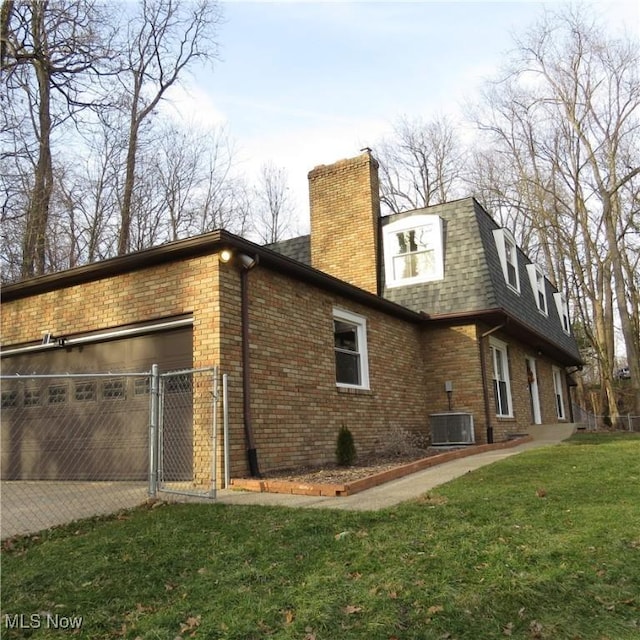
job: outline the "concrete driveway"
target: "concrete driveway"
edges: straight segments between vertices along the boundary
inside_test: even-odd
[[[0,525],[0,538],[4,539],[16,535],[28,534],[83,518],[117,512],[121,509],[134,507],[145,502],[147,498],[147,484],[131,482],[64,482],[42,481],[2,481],[0,497],[1,512]]]

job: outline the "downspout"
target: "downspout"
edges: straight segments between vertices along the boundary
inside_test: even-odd
[[[485,416],[486,432],[487,444],[493,444],[493,427],[491,424],[491,415],[488,388],[488,379],[486,369],[486,359],[485,355],[484,342],[487,337],[501,329],[507,324],[503,323],[494,327],[488,331],[480,335],[479,347],[480,349],[480,358],[483,393]]]
[[[249,288],[248,275],[249,271],[257,262],[257,257],[249,265],[241,261],[240,271],[241,283],[241,322],[242,344],[243,392],[243,418],[249,468],[251,477],[260,477],[257,454],[252,426],[251,405],[250,362],[249,311]]]

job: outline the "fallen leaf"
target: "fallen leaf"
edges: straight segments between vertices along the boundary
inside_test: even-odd
[[[347,614],[348,615],[359,613],[362,611],[362,607],[353,605],[347,605],[347,606],[343,608],[343,612]]]
[[[285,624],[288,625],[292,624],[295,618],[295,614],[293,610],[288,609],[284,612],[285,618]]]
[[[532,635],[532,637],[537,638],[542,638],[543,625],[534,619],[529,626],[529,630]]]
[[[430,615],[434,615],[444,610],[444,607],[441,605],[433,605],[427,609],[427,613]]]
[[[197,628],[200,624],[201,620],[201,616],[190,616],[185,622],[181,624],[180,633],[182,634],[188,631],[192,631]]]
[[[506,636],[512,636],[514,624],[510,621],[503,629],[503,634]]]

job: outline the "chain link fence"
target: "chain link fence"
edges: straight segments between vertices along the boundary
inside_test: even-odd
[[[218,368],[160,373],[155,365],[150,372],[19,375],[1,376],[1,538],[34,532],[82,518],[111,513],[141,504],[161,491],[215,498],[215,465]]]
[[[205,369],[170,372],[159,375],[159,392],[157,448],[157,464],[151,463],[152,472],[156,477],[150,480],[150,493],[154,494],[158,491],[169,494],[216,497],[216,461],[218,404],[220,400],[217,369]]]
[[[600,429],[605,429],[614,428],[620,430],[632,432],[640,432],[640,415],[625,414],[620,416],[614,425],[609,415],[596,415],[575,404],[573,408],[575,421],[585,429],[590,431]]]

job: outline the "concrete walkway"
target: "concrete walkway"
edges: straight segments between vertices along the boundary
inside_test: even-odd
[[[217,502],[225,504],[246,505],[272,505],[311,508],[322,508],[364,511],[386,508],[420,496],[435,487],[444,484],[479,468],[530,449],[559,444],[573,434],[576,424],[555,424],[553,425],[533,425],[527,429],[527,433],[533,437],[532,441],[510,448],[486,452],[441,464],[350,496],[340,497],[315,497],[285,494],[245,492],[224,489],[217,492]]]

